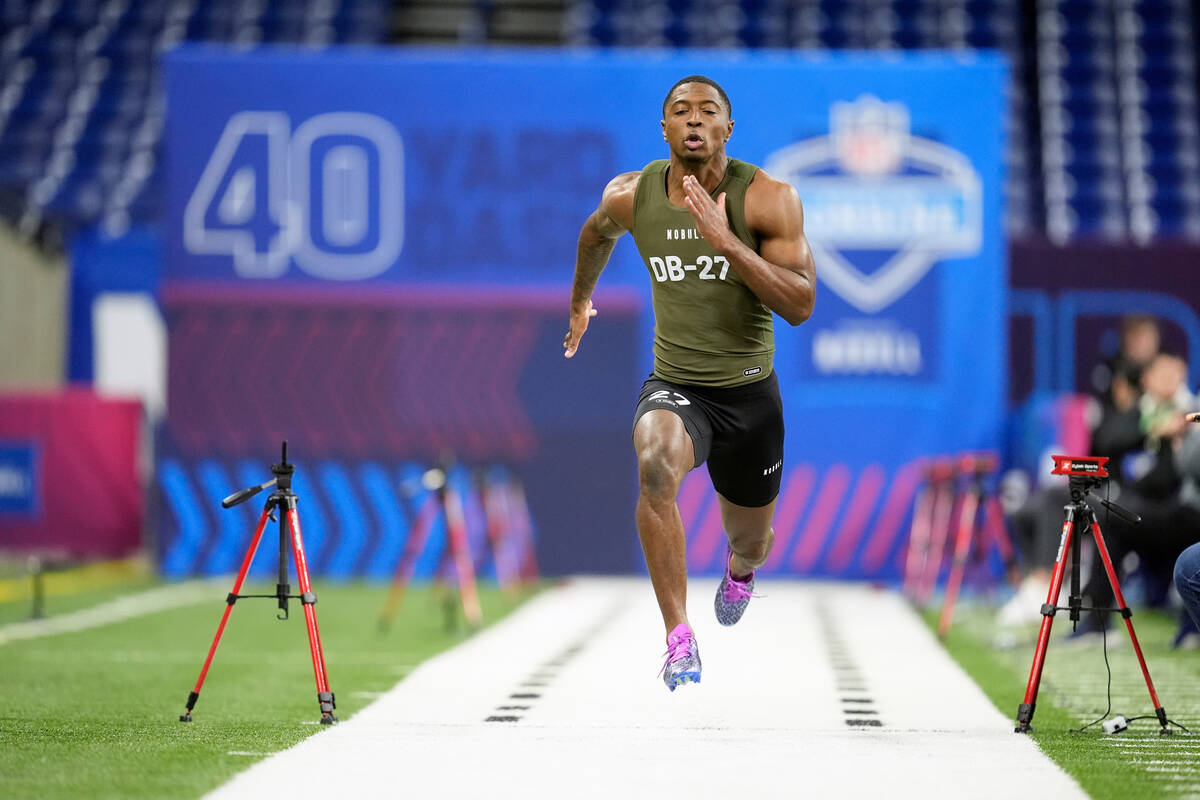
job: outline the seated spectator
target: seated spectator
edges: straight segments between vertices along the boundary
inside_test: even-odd
[[[1143,394],[1134,406],[1124,409],[1114,405],[1104,417],[1094,436],[1093,455],[1110,456],[1114,500],[1143,518],[1140,524],[1132,525],[1101,510],[1098,514],[1103,536],[1119,578],[1126,555],[1136,553],[1151,590],[1146,601],[1154,605],[1163,602],[1177,556],[1184,548],[1200,539],[1200,491],[1190,492],[1185,489],[1185,475],[1200,478],[1200,437],[1200,432],[1190,431],[1184,415],[1194,402],[1185,387],[1186,367],[1180,358],[1160,353],[1144,369],[1141,380]],[[1096,608],[1112,608],[1115,599],[1101,560],[1093,557],[1088,584],[1084,590]],[[1108,616],[1098,612],[1089,617],[1087,628],[1098,629]]]
[[[1122,319],[1119,351],[1093,367],[1091,378],[1093,392],[1105,408],[1127,401],[1131,393],[1136,396],[1142,370],[1160,352],[1161,338],[1157,320],[1152,315],[1128,315]]]
[[[1174,569],[1174,584],[1182,600],[1185,616],[1181,621],[1180,630],[1176,637],[1176,645],[1200,631],[1200,542],[1188,546],[1177,558]]]

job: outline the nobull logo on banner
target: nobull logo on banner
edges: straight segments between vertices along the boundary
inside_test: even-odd
[[[889,307],[910,289],[943,257],[978,254],[982,232],[981,186],[978,174],[964,155],[940,143],[912,135],[909,111],[902,103],[884,102],[868,94],[853,101],[832,104],[830,134],[802,141],[770,154],[764,166],[770,173],[795,185],[804,203],[807,233],[819,267],[822,282],[853,307],[870,315]]]

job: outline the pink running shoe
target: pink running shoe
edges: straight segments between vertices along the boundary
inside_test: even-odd
[[[740,620],[753,595],[754,583],[754,577],[753,573],[744,581],[735,580],[730,574],[728,558],[726,571],[716,593],[714,607],[717,620],[721,625],[732,626]]]
[[[698,646],[693,633],[689,625],[681,623],[674,628],[667,637],[668,647],[665,664],[660,672],[668,689],[673,692],[676,687],[688,683],[699,683],[701,678],[701,663],[698,651]]]

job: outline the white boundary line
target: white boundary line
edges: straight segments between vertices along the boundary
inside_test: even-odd
[[[219,600],[215,581],[192,580],[157,588],[115,599],[90,608],[37,620],[13,623],[0,627],[0,646],[11,642],[85,630],[208,600]]]

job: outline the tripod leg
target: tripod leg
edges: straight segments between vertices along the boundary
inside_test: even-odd
[[[437,496],[431,493],[422,505],[411,530],[402,555],[397,565],[389,592],[379,617],[379,626],[383,631],[387,629],[403,601],[405,591],[412,578],[418,559],[426,544],[438,512]]]
[[[944,638],[948,632],[952,621],[957,598],[965,571],[974,535],[979,501],[979,492],[973,489],[964,499],[959,517],[958,529],[952,565],[939,622],[938,635]]]
[[[321,716],[320,724],[331,724],[337,721],[332,711],[336,708],[334,695],[329,686],[315,612],[316,596],[311,587],[301,534],[299,519],[295,506],[295,498],[291,496],[289,506],[285,512],[285,518],[290,530],[292,547],[297,573],[317,688],[317,693]]]
[[[484,509],[488,544],[490,549],[499,587],[507,594],[511,595],[515,588],[517,570],[511,562],[512,549],[511,535],[512,527],[509,523],[510,516],[501,487],[496,481],[485,474],[480,484],[479,490]]]
[[[1169,733],[1166,713],[1159,700],[1152,682],[1145,659],[1131,621],[1132,612],[1128,607],[1122,593],[1117,576],[1098,523],[1094,521],[1091,528],[1098,551],[1114,594],[1117,605],[1123,618],[1149,692],[1163,734]]]
[[[1058,553],[1046,602],[1042,608],[1043,618],[1024,701],[1018,708],[1016,733],[1025,733],[1030,730],[1054,615],[1060,594],[1065,573],[1065,567],[1074,531],[1074,508],[1068,506]]]
[[[988,537],[995,545],[1005,565],[1007,578],[1011,585],[1018,586],[1021,580],[1021,572],[1016,560],[1015,551],[1004,521],[1003,512],[997,499],[994,495],[988,495],[985,500],[985,524]]]
[[[534,583],[540,578],[534,536],[534,530],[531,513],[523,485],[516,476],[510,476],[507,491],[507,506],[509,511],[511,524],[515,525],[521,545],[518,572],[522,583]]]
[[[930,516],[932,512],[932,491],[927,483],[921,490],[915,507],[910,531],[908,549],[905,565],[904,594],[911,598],[915,598],[916,589],[928,549],[930,529]]]
[[[921,605],[926,605],[932,596],[941,571],[946,543],[950,535],[954,508],[958,505],[954,481],[947,481],[938,490],[937,500],[935,500],[931,531],[930,546],[927,552],[917,596],[917,602]]]
[[[242,563],[231,592],[227,596],[227,605],[193,690],[188,697],[185,714],[180,716],[180,722],[192,722],[191,712],[195,705],[231,612],[258,547],[259,543],[274,504],[269,501],[262,512],[251,542]]]
[[[470,625],[477,627],[483,623],[482,613],[475,580],[474,568],[461,500],[457,492],[447,486],[444,497],[449,544],[456,570],[456,576],[464,613]]]

